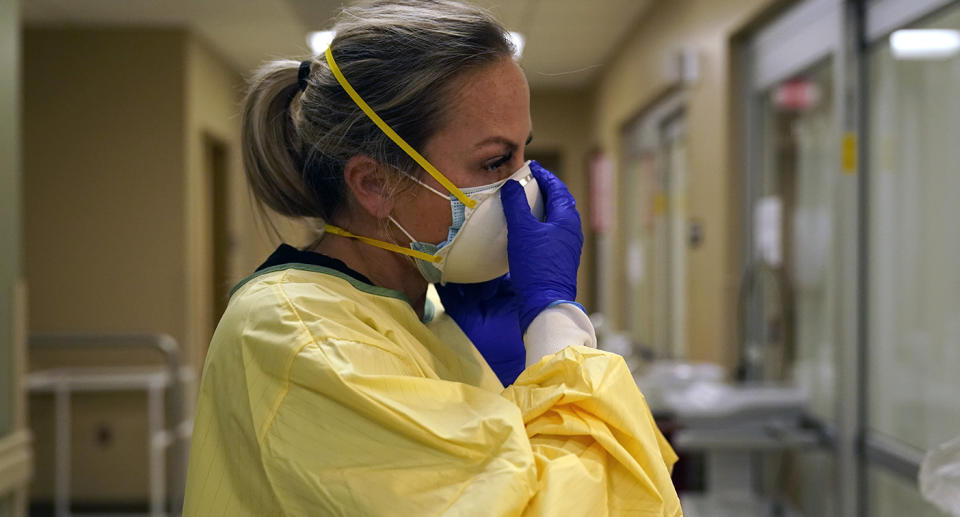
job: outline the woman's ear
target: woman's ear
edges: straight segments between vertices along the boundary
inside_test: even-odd
[[[347,187],[362,209],[376,219],[383,219],[389,216],[393,209],[394,203],[394,197],[390,195],[392,190],[392,179],[387,168],[369,156],[361,155],[356,155],[349,159],[344,168],[344,177]]]

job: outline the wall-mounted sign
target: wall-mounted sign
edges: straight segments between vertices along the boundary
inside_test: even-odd
[[[775,105],[780,109],[786,111],[804,111],[809,110],[817,106],[821,100],[822,94],[819,85],[814,81],[804,78],[798,78],[782,83],[775,88],[773,98]]]
[[[608,231],[612,223],[614,203],[613,194],[613,161],[606,153],[598,152],[590,159],[589,166],[590,190],[590,220],[591,228],[596,232],[602,234]]]
[[[782,224],[783,204],[781,199],[776,196],[766,196],[757,200],[754,213],[755,246],[757,255],[764,263],[770,266],[779,266],[782,262],[783,255],[782,248]]]

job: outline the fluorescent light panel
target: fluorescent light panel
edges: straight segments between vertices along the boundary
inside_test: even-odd
[[[907,60],[930,60],[945,59],[960,54],[960,31],[945,29],[911,29],[895,31],[890,37],[890,44],[893,55],[896,59]]]
[[[307,34],[307,43],[315,55],[323,54],[332,42],[335,36],[335,31],[314,31]],[[518,60],[522,55],[525,44],[525,37],[521,34],[517,32],[510,32],[509,36],[515,48],[515,56]]]
[[[315,31],[308,34],[307,39],[307,43],[315,55],[323,54],[332,42],[335,36],[335,31]]]

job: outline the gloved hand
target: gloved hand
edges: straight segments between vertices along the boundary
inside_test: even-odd
[[[512,384],[525,367],[525,350],[520,327],[519,312],[520,304],[511,283],[510,274],[487,282],[473,284],[434,284],[446,311],[467,335],[498,377],[504,386]]]
[[[580,217],[575,206],[575,200],[563,183],[555,176],[534,161],[529,166],[545,198],[545,222],[540,222],[532,214],[522,186],[514,180],[509,181],[501,188],[501,197],[508,228],[508,258],[513,286],[520,300],[520,329],[525,333],[532,320],[549,306],[560,301],[574,302],[577,291],[577,275],[583,242]]]

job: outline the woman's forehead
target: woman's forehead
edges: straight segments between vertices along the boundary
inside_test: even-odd
[[[454,85],[455,92],[452,96],[446,119],[446,130],[457,130],[473,132],[487,132],[522,133],[518,138],[525,139],[530,126],[529,103],[529,88],[521,69],[511,59],[504,59],[471,72],[458,80],[459,84]]]

